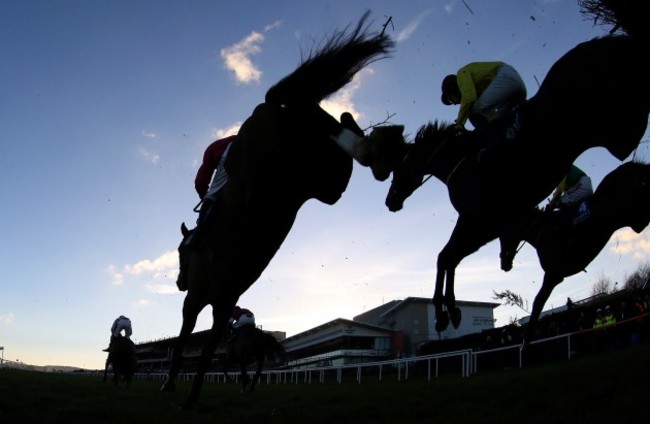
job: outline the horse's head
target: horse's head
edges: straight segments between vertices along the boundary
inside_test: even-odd
[[[387,125],[373,128],[367,140],[369,155],[372,159],[370,165],[374,178],[379,181],[385,181],[404,158],[408,151],[409,146],[405,141],[403,135],[404,125]]]
[[[606,210],[608,216],[617,218],[619,226],[629,226],[637,233],[642,232],[650,222],[650,165],[638,162],[628,162],[621,165],[607,175],[598,186],[594,194],[594,201],[598,201],[599,207]]]
[[[390,211],[395,212],[402,209],[404,201],[422,184],[425,174],[433,174],[443,181],[445,181],[440,171],[449,166],[455,166],[456,162],[452,162],[453,157],[448,157],[448,149],[442,149],[448,141],[454,142],[458,136],[458,131],[448,124],[430,123],[420,128],[413,144],[408,144],[407,152],[403,159],[393,171],[393,179],[385,203]]]

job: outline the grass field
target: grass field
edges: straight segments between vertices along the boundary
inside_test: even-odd
[[[189,383],[180,383],[177,393],[159,393],[160,382],[136,380],[129,389],[114,387],[110,382],[102,383],[101,378],[80,375],[0,369],[0,424],[57,423],[309,423],[478,423],[608,423],[615,424],[647,422],[650,417],[650,343],[639,347],[570,361],[563,361],[536,367],[478,374],[468,378],[448,377],[426,381],[397,381],[390,379],[358,383],[261,384],[255,393],[241,394],[238,385],[206,383],[198,403],[192,411],[179,410],[178,405],[188,393]]]

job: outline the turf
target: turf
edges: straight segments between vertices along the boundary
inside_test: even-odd
[[[255,393],[242,394],[236,384],[206,383],[199,400],[192,410],[182,410],[178,407],[188,392],[190,383],[180,383],[176,393],[159,393],[160,381],[135,380],[130,388],[117,388],[95,376],[0,369],[0,424],[25,423],[258,423],[446,423],[507,423],[514,422],[537,423],[606,423],[646,422],[650,415],[647,402],[650,397],[650,343],[638,347],[528,368],[507,370],[474,375],[468,378],[445,377],[428,381],[423,379],[402,381],[387,378],[381,381],[311,383],[259,385]]]

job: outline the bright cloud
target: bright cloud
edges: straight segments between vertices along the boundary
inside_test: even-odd
[[[368,68],[363,70],[355,76],[351,82],[343,88],[327,99],[321,102],[321,106],[324,110],[337,119],[339,119],[342,113],[348,111],[357,120],[362,116],[361,112],[357,111],[352,99],[354,94],[359,88],[361,84],[361,80],[364,75],[370,75],[373,73],[372,69]]]
[[[610,242],[612,244],[610,249],[611,251],[620,255],[633,255],[634,258],[640,260],[646,260],[650,251],[650,235],[646,232],[641,234],[637,234],[629,228],[624,228],[615,233]]]
[[[171,269],[177,268],[178,264],[178,256],[176,251],[167,251],[157,258],[152,260],[146,259],[139,261],[132,265],[124,265],[124,272],[131,275],[140,275],[144,273],[151,274],[156,278],[162,277],[166,277]]]
[[[237,82],[246,84],[260,81],[262,73],[252,61],[250,57],[254,55],[258,54],[262,51],[260,45],[264,40],[264,36],[258,32],[253,32],[238,43],[221,50],[221,56],[225,63],[226,68],[233,73]]]
[[[212,134],[212,136],[218,139],[237,134],[242,124],[242,122],[238,122],[224,129],[213,129]]]
[[[8,313],[0,315],[0,322],[3,323],[8,324],[12,324],[14,319],[14,314],[12,313]]]
[[[251,57],[262,52],[261,45],[265,39],[264,35],[254,30],[253,32],[237,43],[221,50],[220,54],[225,63],[225,67],[234,74],[236,82],[245,84],[254,83],[259,83],[263,72],[253,63]],[[265,26],[263,32],[267,32],[279,28],[283,22],[276,21],[271,24]]]
[[[125,281],[125,276],[142,277],[146,277],[156,279],[168,279],[175,278],[178,273],[178,256],[176,251],[168,251],[154,259],[147,259],[141,260],[133,264],[123,265],[122,270],[118,270],[116,266],[111,265],[107,268],[107,272],[111,275],[113,285],[122,285]],[[168,287],[162,288],[152,285],[147,287],[150,292],[159,293],[169,293]],[[172,286],[175,292],[177,290],[175,286]]]

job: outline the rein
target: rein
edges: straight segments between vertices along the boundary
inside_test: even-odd
[[[448,141],[448,138],[444,138],[446,139],[436,147],[429,155],[424,163],[425,165],[429,163],[437,154]],[[465,159],[464,156],[454,167],[450,173],[446,177],[444,181],[446,185],[453,174],[460,165]],[[412,191],[416,190],[425,184],[433,175],[432,173],[429,173],[417,187]],[[402,162],[403,164],[407,158],[411,153],[410,151],[404,158]]]

